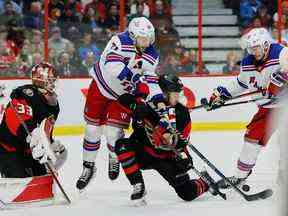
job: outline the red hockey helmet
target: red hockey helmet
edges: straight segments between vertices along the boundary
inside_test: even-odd
[[[35,65],[32,69],[32,84],[40,88],[45,90],[49,93],[54,93],[56,85],[55,81],[56,82],[58,78],[58,75],[54,67],[50,63],[46,62],[42,62],[39,64]]]

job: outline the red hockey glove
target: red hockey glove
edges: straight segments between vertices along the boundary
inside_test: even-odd
[[[268,86],[267,93],[268,93],[267,97],[270,98],[277,96],[283,89],[287,88],[288,80],[288,74],[283,72],[276,72],[271,75],[271,79],[269,84]]]

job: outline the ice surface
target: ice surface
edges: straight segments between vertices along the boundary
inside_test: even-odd
[[[150,171],[144,171],[144,178],[148,192],[147,199],[148,205],[143,207],[133,207],[129,201],[129,197],[132,190],[127,181],[123,173],[121,173],[120,178],[114,182],[109,181],[107,172],[108,162],[107,146],[103,145],[96,161],[98,169],[96,179],[90,187],[88,191],[79,195],[75,188],[75,183],[82,169],[82,137],[59,137],[69,150],[68,160],[62,169],[60,175],[61,180],[72,201],[70,206],[61,204],[45,207],[33,207],[1,211],[0,216],[92,216],[140,216],[144,215],[153,216],[183,216],[187,215],[202,216],[248,216],[252,215],[271,216],[277,216],[277,201],[276,197],[277,193],[270,199],[252,202],[246,202],[237,194],[229,192],[227,201],[222,200],[220,197],[214,197],[207,193],[207,194],[191,202],[184,202],[177,197],[173,190],[156,172]],[[192,133],[191,138],[192,143],[221,170],[228,176],[232,174],[242,145],[243,135],[243,131],[235,132],[212,132],[206,133],[200,132]],[[278,146],[276,143],[276,136],[273,137],[268,145],[259,157],[255,171],[249,180],[251,187],[251,192],[254,192],[271,187],[276,191],[276,183],[279,153]],[[197,167],[202,168],[203,166],[196,156],[194,156],[194,162]],[[195,176],[191,173],[191,177]]]

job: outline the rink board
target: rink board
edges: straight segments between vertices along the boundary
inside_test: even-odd
[[[58,83],[58,89],[59,101],[61,109],[59,117],[56,126],[55,134],[60,135],[78,135],[83,133],[83,124],[84,126],[83,112],[85,101],[85,97],[82,91],[89,87],[90,79],[84,78],[86,79],[60,79]],[[208,112],[203,109],[196,110],[191,112],[191,116],[193,125],[192,130],[197,131],[232,130],[237,130],[244,129],[246,124],[251,118],[257,108],[255,104],[247,104],[230,107],[224,107],[218,110]],[[194,93],[196,101],[196,105],[199,105],[201,98],[209,96],[215,87],[219,85],[224,85],[236,77],[185,77],[181,78],[185,86],[189,88]],[[27,79],[14,79],[4,80],[3,78],[0,82],[5,84],[7,88],[6,95],[9,95],[12,89],[20,85],[26,84],[31,81]]]

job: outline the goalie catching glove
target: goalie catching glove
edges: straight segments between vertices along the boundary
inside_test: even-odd
[[[208,102],[206,98],[202,99],[201,98],[201,103],[207,111],[210,111],[218,108],[225,104],[226,101],[233,98],[232,97],[232,96],[225,87],[220,86],[215,89],[210,97],[209,102]]]
[[[56,162],[56,157],[52,148],[50,140],[50,136],[49,129],[47,132],[47,128],[50,126],[49,119],[45,118],[41,123],[40,126],[36,128],[32,131],[31,136],[29,134],[28,142],[30,138],[30,146],[33,158],[36,160],[38,160],[40,164],[42,164],[47,163],[49,159],[53,164]]]

